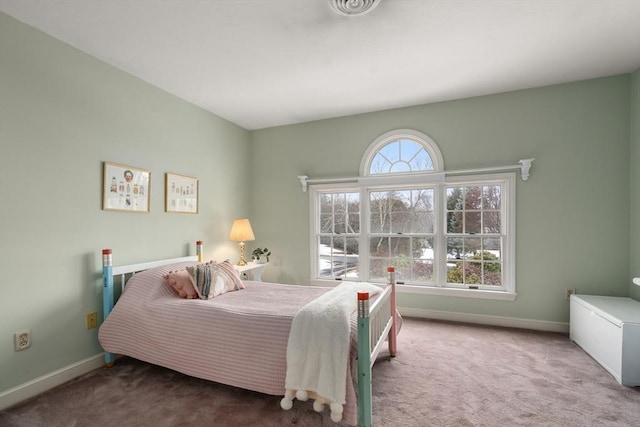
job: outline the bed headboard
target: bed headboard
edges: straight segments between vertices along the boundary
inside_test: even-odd
[[[114,277],[118,277],[121,285],[121,291],[124,291],[127,279],[139,272],[161,266],[180,262],[193,261],[202,262],[203,258],[203,245],[202,241],[196,241],[196,255],[192,256],[181,257],[120,266],[113,266],[113,255],[111,249],[102,249],[103,269],[102,273],[103,279],[103,319],[106,319],[113,309],[114,303]],[[108,367],[114,363],[114,356],[105,351],[105,362]]]

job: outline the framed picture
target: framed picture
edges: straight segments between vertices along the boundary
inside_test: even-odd
[[[150,171],[140,168],[107,162],[103,163],[103,194],[102,209],[120,211],[145,213],[149,213],[150,209]]]
[[[187,213],[198,214],[198,208],[199,182],[197,178],[170,173],[165,173],[165,212],[176,213]]]

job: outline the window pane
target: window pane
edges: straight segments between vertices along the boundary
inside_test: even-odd
[[[334,217],[334,228],[333,232],[338,234],[342,234],[346,232],[345,222],[346,218],[346,215],[342,214],[336,214]]]
[[[448,252],[447,271],[448,283],[461,283],[469,285],[479,284],[500,286],[502,283],[502,261],[501,238],[456,237],[447,239],[447,248]],[[463,256],[457,258],[459,251]],[[457,261],[457,259],[465,260],[463,261]]]
[[[320,256],[319,269],[320,276],[337,277],[358,277],[357,269],[358,267],[358,247],[357,238],[348,238],[340,236],[331,238],[326,237],[322,237],[319,252]]]
[[[497,260],[501,260],[502,256],[501,245],[501,238],[483,238],[483,251],[491,254],[496,257]]]
[[[400,262],[396,259],[394,260],[390,260],[390,265],[393,265],[395,269],[395,273],[396,281],[407,283],[411,282],[411,265],[405,260]],[[388,276],[386,276],[386,281],[388,281]]]
[[[320,234],[329,234],[333,236],[318,236],[318,277],[340,277],[344,276],[357,277],[358,253],[358,237],[347,237],[348,234],[356,234],[360,232],[359,206],[359,192],[327,193],[319,195],[319,219],[318,229]]]
[[[492,186],[483,186],[483,209],[501,209],[501,187],[497,185]]]
[[[369,263],[369,280],[376,281],[384,281],[388,280],[387,267],[391,265],[391,261],[387,258],[381,258],[371,257]]]
[[[433,170],[434,168],[433,162],[430,156],[426,150],[421,149],[409,163],[413,171],[420,171]]]
[[[370,212],[371,232],[373,233],[390,232],[390,219],[389,204],[387,194],[387,192],[370,192]]]
[[[413,244],[414,252],[417,252],[416,257],[422,260],[431,260],[435,259],[434,242],[434,237],[428,237],[426,238],[413,238]]]
[[[482,264],[479,262],[464,262],[464,284],[477,284],[481,283],[482,277]]]
[[[434,221],[433,212],[417,211],[412,214],[410,226],[408,232],[413,233],[429,233],[429,234],[434,232]]]
[[[461,262],[447,262],[447,283],[463,284],[462,264],[464,263]]]
[[[501,216],[499,211],[485,211],[483,214],[483,233],[497,234],[501,234]]]
[[[389,243],[387,237],[372,237],[370,240],[370,257],[389,257]]]
[[[411,220],[413,215],[409,212],[394,212],[391,214],[390,221],[391,225],[390,232],[395,233],[407,233],[411,232],[412,228]]]
[[[346,220],[347,228],[346,233],[360,233],[360,212],[359,193],[346,193],[346,200],[347,222]]]
[[[412,266],[411,276],[414,281],[425,282],[433,280],[433,261],[426,261],[418,260],[413,263]]]
[[[370,192],[370,217],[372,233],[432,233],[434,228],[433,209],[433,189],[416,189],[399,191],[377,192]]]
[[[392,163],[396,162],[396,161],[400,160],[400,145],[399,141],[394,141],[387,144],[380,149],[380,153]]]
[[[400,140],[399,143],[400,154],[400,158],[408,162],[416,156],[419,152],[424,151],[421,145],[413,141],[409,140]]]
[[[449,237],[451,238],[447,238],[447,259],[461,259],[463,252],[463,238],[453,238]]]
[[[453,211],[456,210],[462,210],[463,206],[463,200],[464,192],[462,187],[451,187],[447,189],[447,210]]]
[[[361,232],[360,231],[360,219],[359,214],[350,213],[352,214],[348,214],[346,224],[347,222],[347,228],[346,232],[349,233],[353,234]]]
[[[380,154],[376,154],[371,164],[370,169],[370,174],[374,175],[375,174],[388,173],[391,163]]]
[[[411,172],[411,166],[407,163],[402,161],[398,161],[398,162],[393,163],[389,171],[391,173],[402,173]]]
[[[330,194],[323,194],[321,195],[320,196],[320,212],[323,214],[330,214],[333,212],[333,208],[332,195]]]
[[[434,189],[422,189],[420,190],[414,190],[415,196],[415,202],[414,202],[416,210],[425,211],[433,211],[434,201],[433,203],[434,195]]]
[[[464,258],[469,258],[481,251],[482,247],[482,240],[479,238],[464,238],[464,249],[463,253]]]
[[[482,187],[466,187],[465,198],[465,209],[480,209],[482,205]]]
[[[465,233],[468,234],[473,233],[477,234],[481,232],[481,212],[465,212]]]
[[[389,246],[390,256],[393,257],[411,258],[411,243],[410,238],[406,237],[390,237],[389,240]]]
[[[463,229],[463,225],[462,214],[461,212],[449,212],[447,215],[447,233],[462,233]]]
[[[388,173],[403,173],[421,171],[433,170],[434,166],[430,155],[421,143],[408,139],[403,139],[392,141],[383,146],[374,157],[369,168],[370,175]]]
[[[321,214],[320,217],[320,233],[332,233],[333,229],[333,216],[330,214]]]
[[[495,263],[487,262],[484,266],[484,284],[489,285],[502,286],[502,282],[501,263]]]
[[[358,238],[354,237],[347,237],[345,240],[345,271],[344,275],[349,278],[358,278],[359,276],[358,267],[359,269],[359,243]]]
[[[331,276],[331,258],[332,238],[328,236],[321,236],[319,240],[318,255],[319,253],[318,273],[320,277]]]

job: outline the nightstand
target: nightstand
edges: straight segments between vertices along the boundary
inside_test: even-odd
[[[249,280],[262,282],[261,275],[268,263],[258,264],[254,262],[250,262],[246,264],[248,265],[242,266],[234,265],[235,270],[237,271],[241,279],[244,279],[244,274],[246,274]]]

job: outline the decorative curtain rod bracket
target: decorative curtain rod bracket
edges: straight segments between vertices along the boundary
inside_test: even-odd
[[[505,170],[513,170],[520,169],[522,181],[527,181],[530,175],[530,171],[534,158],[520,159],[517,165],[483,168],[471,169],[452,171],[444,171],[444,175],[454,175],[489,172],[495,172]],[[307,192],[308,186],[309,184],[320,183],[331,183],[344,182],[363,181],[369,177],[332,178],[311,180],[307,175],[302,175],[298,176],[303,192]],[[443,172],[436,172],[428,174],[430,175],[441,174]]]
[[[303,193],[304,192],[306,192],[308,187],[308,183],[309,177],[305,175],[301,176],[297,176],[300,181]]]
[[[519,163],[521,170],[521,177],[523,181],[527,181],[529,177],[530,173],[530,169],[534,160],[534,158],[531,158],[527,159],[520,159]]]

